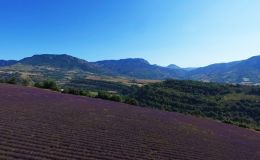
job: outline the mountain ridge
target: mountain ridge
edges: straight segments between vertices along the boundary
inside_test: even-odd
[[[0,67],[2,67],[12,65],[16,63],[18,61],[14,60],[0,60]]]
[[[227,63],[220,63],[209,65],[205,67],[201,67],[197,69],[193,70],[189,73],[189,79],[196,80],[203,80],[215,82],[222,82],[235,83],[250,84],[259,83],[260,81],[260,56],[255,56],[245,60],[235,61]]]
[[[17,61],[12,60],[8,61],[2,60],[0,62],[0,67],[11,68],[16,65],[19,64],[22,69],[24,65],[34,66],[53,67],[62,69],[65,73],[67,69],[68,70],[80,70],[84,72],[88,72],[92,74],[102,75],[121,76],[132,78],[145,79],[167,79],[171,78],[178,79],[183,80],[181,79],[195,80],[209,82],[231,83],[250,84],[256,84],[260,83],[260,56],[251,57],[245,60],[229,62],[230,63],[218,63],[209,65],[204,67],[194,68],[182,68],[175,65],[170,65],[166,67],[155,65],[150,64],[147,60],[140,58],[130,58],[115,60],[106,60],[94,62],[89,62],[85,60],[65,54],[43,54],[41,55],[36,55],[29,57],[27,57]]]
[[[95,62],[96,64],[109,69],[113,71],[115,71],[120,75],[124,75],[132,77],[150,79],[170,78],[174,77],[178,79],[180,79],[184,77],[184,72],[180,70],[174,70],[156,65],[152,65],[146,60],[138,58],[137,59],[129,58],[128,59],[112,60],[99,61]]]

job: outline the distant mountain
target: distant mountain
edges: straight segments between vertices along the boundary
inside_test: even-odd
[[[123,76],[133,77],[143,79],[163,79],[170,78],[183,79],[185,76],[185,72],[179,69],[171,69],[164,67],[163,67],[156,65],[152,65],[147,61],[143,59],[137,58],[131,59],[133,58],[131,58],[127,59],[113,60],[108,60],[95,62],[95,64],[96,64],[102,67],[110,70],[114,73]]]
[[[14,64],[0,69],[0,79],[9,79],[14,76],[19,81],[23,81],[21,80],[26,79],[32,82],[37,82],[42,81],[46,79],[52,79],[56,81],[60,84],[66,84],[76,79],[84,79],[90,75],[111,75],[111,71],[105,69],[100,67],[95,64],[86,61],[69,55],[64,54],[60,55],[47,54],[35,55],[31,57],[28,57],[18,61]]]
[[[174,69],[180,69],[182,68],[174,64],[171,64],[167,66],[167,68]]]
[[[203,67],[190,71],[188,76],[187,79],[191,79],[195,80],[206,81],[219,82],[232,83],[253,84],[260,83],[260,56],[255,56],[246,60],[238,61],[227,63],[223,63],[210,65],[205,67]]]
[[[181,68],[186,71],[191,71],[197,69],[197,67],[188,67],[186,68]]]
[[[3,67],[12,65],[16,63],[18,61],[12,60],[0,60],[0,67]]]
[[[166,67],[151,64],[146,60],[139,58],[132,58],[116,60],[107,60],[95,62],[91,62],[68,55],[64,54],[60,55],[44,54],[25,58],[19,61],[10,61],[0,60],[0,67],[2,72],[0,76],[6,73],[13,73],[22,74],[23,78],[29,75],[45,78],[50,78],[63,80],[65,79],[70,80],[76,77],[84,78],[88,75],[103,76],[120,76],[129,78],[161,80],[170,78],[177,79],[186,79],[210,82],[232,83],[249,84],[260,84],[260,56],[252,57],[246,60],[225,63],[213,64],[205,67],[195,68],[181,68],[175,65],[170,65]]]
[[[83,72],[87,72],[102,76],[104,75],[117,76],[122,76],[134,78],[147,79],[162,79],[171,78],[180,79],[184,78],[184,72],[181,70],[175,70],[155,65],[151,65],[148,61],[138,58],[133,58],[117,60],[109,60],[94,62],[88,62],[84,60],[68,55],[64,54],[61,55],[44,54],[40,55],[35,55],[31,57],[24,58],[16,63],[20,65],[20,68],[24,68],[21,65],[27,65],[39,67],[44,68],[52,67],[54,68],[58,68],[64,71],[69,70],[81,70]]]
[[[167,68],[174,69],[178,69],[186,71],[191,71],[196,69],[198,68],[192,67],[182,68],[174,64],[171,64],[167,66]]]
[[[81,59],[68,55],[64,54],[60,55],[47,54],[43,54],[41,55],[35,55],[31,57],[25,58],[19,61],[18,62],[18,63],[27,65],[38,66],[45,66],[59,68],[66,70],[78,69],[86,71],[95,72],[99,72],[103,69],[100,69],[99,67],[92,63],[88,62],[85,60]]]

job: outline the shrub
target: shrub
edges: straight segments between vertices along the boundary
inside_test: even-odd
[[[30,85],[30,81],[26,79],[22,79],[22,82],[21,82],[23,86],[29,86]]]
[[[57,86],[56,82],[55,82],[51,80],[46,80],[42,82],[38,82],[34,84],[35,87],[49,89],[56,91],[59,91],[59,87]]]
[[[43,83],[43,87],[47,89],[49,89],[57,91],[59,90],[57,84],[53,81],[49,80],[45,80]]]
[[[106,92],[102,91],[99,91],[97,96],[95,97],[98,98],[105,99],[109,99],[110,98],[110,94]]]
[[[12,84],[16,84],[17,82],[16,78],[14,77],[11,78],[6,81],[6,83]]]
[[[108,99],[110,100],[118,102],[122,102],[122,97],[119,95],[113,95]]]
[[[139,104],[137,100],[136,99],[127,97],[125,100],[125,103],[133,105],[138,105]]]

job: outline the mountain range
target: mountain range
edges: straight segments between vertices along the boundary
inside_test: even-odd
[[[13,64],[17,63],[17,61],[13,60],[0,60],[0,67],[13,65]]]
[[[93,62],[91,62],[68,55],[64,54],[59,55],[47,54],[43,54],[41,55],[36,55],[22,59],[17,61],[13,60],[0,60],[0,70],[1,76],[9,74],[18,74],[29,77],[33,79],[41,77],[42,78],[52,78],[65,81],[78,77],[83,77],[88,75],[103,76],[117,76],[135,79],[143,79],[160,80],[173,78],[174,79],[182,79],[195,80],[207,82],[233,83],[244,84],[260,84],[260,56],[257,56],[244,60],[226,63],[213,64],[205,67],[195,68],[182,68],[175,65],[170,65],[166,67],[151,64],[146,60],[138,58],[134,58],[115,60],[108,60]]]

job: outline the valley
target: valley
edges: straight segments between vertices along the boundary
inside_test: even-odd
[[[54,81],[56,84],[55,90],[66,93],[106,99],[116,101],[138,105],[145,107],[154,108],[166,111],[177,112],[203,117],[211,118],[216,120],[246,128],[250,128],[256,130],[260,130],[260,108],[259,104],[260,100],[260,88],[255,80],[255,85],[251,85],[248,78],[242,78],[249,83],[242,82],[238,83],[224,83],[204,82],[179,79],[161,78],[141,79],[149,75],[156,75],[165,74],[165,71],[171,71],[171,69],[166,70],[162,67],[150,65],[148,62],[140,59],[134,59],[114,61],[103,61],[95,63],[90,62],[66,55],[37,55],[32,57],[26,58],[14,64],[5,66],[0,68],[0,74],[2,82],[27,86],[35,86],[39,87],[39,84],[47,80]],[[209,67],[196,69],[188,72],[198,73],[202,70],[206,70],[214,72],[222,73],[222,71],[216,71],[214,65]],[[234,62],[225,66],[225,70],[231,67],[237,70],[234,66],[238,64],[243,64],[247,62]],[[255,60],[254,65],[258,65],[256,58],[250,58]],[[253,73],[247,67],[247,74]],[[39,88],[46,88],[43,85]]]

